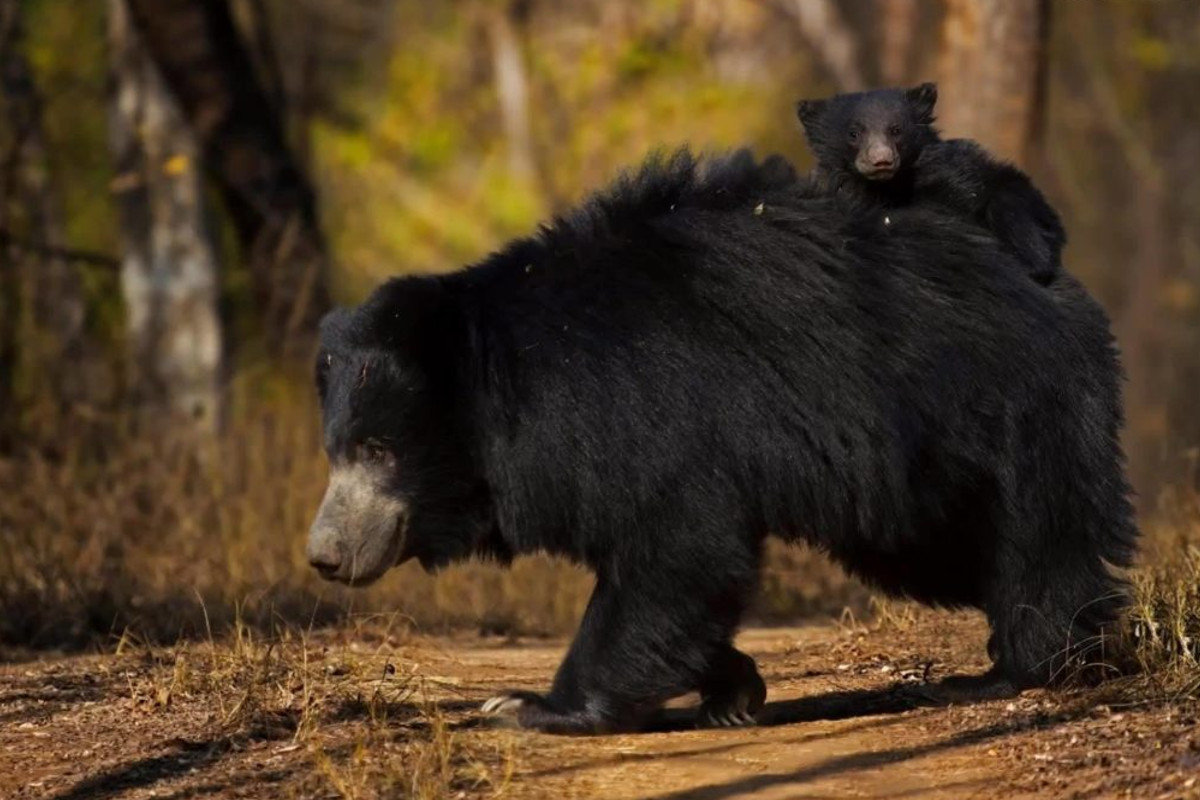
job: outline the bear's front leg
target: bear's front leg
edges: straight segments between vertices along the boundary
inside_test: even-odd
[[[637,731],[666,700],[702,688],[713,663],[725,665],[730,642],[750,589],[697,575],[695,580],[664,574],[638,576],[625,572],[619,585],[600,576],[579,630],[548,694],[514,691],[489,699],[483,706],[483,712],[513,719],[522,728],[561,734],[596,734]],[[743,710],[754,712],[761,706],[761,698],[751,697]],[[723,679],[721,687],[733,685]]]
[[[766,696],[766,686],[758,671],[753,659],[730,645],[726,645],[718,652],[700,686],[701,704],[697,719],[697,727],[729,727],[755,724],[757,714],[764,707]]]

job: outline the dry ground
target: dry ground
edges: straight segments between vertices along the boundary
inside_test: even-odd
[[[346,627],[263,640],[246,631],[164,649],[124,641],[116,653],[80,656],[10,653],[0,668],[0,795],[13,798],[434,797],[660,798],[927,797],[1200,797],[1200,709],[1193,700],[1120,706],[1121,692],[1029,693],[1017,700],[949,708],[914,708],[897,685],[983,667],[984,625],[976,615],[902,609],[872,627],[849,624],[748,630],[740,645],[757,658],[771,690],[759,727],[729,731],[691,731],[686,701],[665,714],[660,732],[583,739],[554,737],[481,726],[474,708],[496,689],[545,687],[566,642],[462,635],[440,638],[413,635],[394,621],[374,619]]]

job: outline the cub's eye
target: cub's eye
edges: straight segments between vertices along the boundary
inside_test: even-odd
[[[365,463],[376,464],[380,464],[388,462],[391,457],[390,451],[379,440],[368,440],[358,444],[356,448],[356,456],[358,461]]]
[[[900,135],[901,131],[901,127],[895,123],[894,125],[890,126],[888,130],[888,134],[894,137]]]
[[[850,142],[853,143],[857,142],[859,135],[858,131],[854,130],[850,130],[848,137]]]

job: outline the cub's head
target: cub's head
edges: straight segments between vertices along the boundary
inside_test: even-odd
[[[322,322],[315,381],[321,405],[325,449],[330,463],[330,482],[308,536],[307,559],[325,578],[353,585],[366,585],[400,562],[415,556],[428,568],[468,553],[481,528],[482,481],[478,478],[470,455],[468,424],[457,390],[455,338],[442,287],[436,278],[394,280],[380,288],[359,308],[331,312]]]
[[[933,127],[937,90],[934,83],[926,83],[911,89],[886,89],[836,95],[829,99],[803,100],[797,104],[797,113],[818,163],[823,170],[835,174],[856,175],[868,181],[888,181],[910,167],[926,144],[937,140],[937,134]]]

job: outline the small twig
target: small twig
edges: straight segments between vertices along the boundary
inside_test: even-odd
[[[120,260],[106,254],[90,251],[58,246],[16,238],[0,228],[0,248],[11,247],[29,253],[43,257],[83,263],[117,270],[121,264]]]

